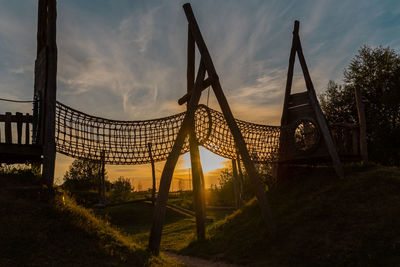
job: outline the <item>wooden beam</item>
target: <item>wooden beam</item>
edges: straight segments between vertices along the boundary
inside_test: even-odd
[[[152,204],[155,205],[155,201],[156,187],[155,168],[154,161],[152,154],[152,144],[150,143],[148,143],[148,148],[149,156],[151,161],[152,175]]]
[[[274,233],[276,228],[271,209],[264,190],[259,178],[256,170],[250,158],[245,142],[233,116],[219,81],[219,79],[214,79],[212,85],[215,94],[234,139],[245,166],[246,170],[249,175],[252,186],[259,203],[261,210],[262,216],[270,233]],[[184,10],[189,23],[190,28],[200,53],[209,77],[218,77],[216,71],[209,53],[190,5],[188,3],[183,5]]]
[[[200,62],[200,66],[198,72],[192,96],[189,102],[188,108],[173,147],[164,166],[160,182],[159,192],[153,216],[153,221],[149,239],[149,250],[153,253],[157,255],[159,254],[162,230],[165,218],[166,204],[167,204],[168,194],[171,183],[172,177],[176,164],[190,127],[194,119],[195,112],[202,92],[198,89],[201,85],[204,79],[206,72],[203,59]]]
[[[197,240],[205,240],[205,219],[206,221],[205,209],[204,177],[201,164],[199,150],[196,138],[195,128],[193,120],[189,128],[189,138],[190,154],[192,177],[193,195],[193,199],[196,218],[196,224]],[[194,75],[195,71],[195,42],[191,32],[190,27],[188,27],[188,41],[187,74],[187,94],[188,98],[185,100],[188,102],[192,95],[195,79]],[[200,91],[200,95],[203,90],[202,87],[195,89]],[[204,88],[204,81],[202,81],[202,85]],[[186,106],[189,108],[189,105]]]
[[[359,133],[360,139],[359,141],[360,145],[360,152],[363,164],[365,167],[368,163],[368,159],[367,138],[367,133],[366,122],[365,109],[364,104],[362,100],[362,96],[360,88],[356,86],[355,89],[355,95],[358,114],[359,119],[359,123],[360,135]]]
[[[208,88],[212,84],[213,80],[211,77],[208,77],[202,84],[201,88],[200,88],[202,91]],[[178,104],[181,105],[182,105],[187,102],[190,98],[191,97],[191,93],[189,92],[186,94],[178,100]]]
[[[45,99],[45,138],[43,150],[44,157],[43,166],[43,176],[48,187],[48,188],[52,188],[54,180],[54,174],[56,150],[55,137],[55,124],[56,102],[57,74],[57,56],[56,33],[56,19],[57,15],[56,6],[56,0],[47,0],[48,7],[47,8],[48,12],[47,23],[47,39],[46,41],[48,53],[47,62],[47,74],[46,81],[47,79]]]
[[[306,84],[307,90],[309,94],[310,98],[310,103],[315,113],[318,124],[323,137],[327,148],[330,155],[332,159],[333,165],[337,175],[341,178],[344,178],[344,173],[342,165],[338,155],[329,130],[327,123],[323,114],[316,96],[315,90],[311,79],[305,59],[302,49],[300,39],[298,33],[295,36],[296,48],[300,63],[302,69]]]

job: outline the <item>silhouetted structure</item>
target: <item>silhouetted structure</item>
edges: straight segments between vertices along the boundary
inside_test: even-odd
[[[237,206],[241,205],[242,181],[241,160],[247,173],[260,206],[262,215],[270,232],[274,233],[275,225],[268,201],[256,170],[253,163],[278,163],[281,173],[289,163],[313,163],[317,160],[330,158],[339,177],[343,177],[343,171],[334,141],[341,136],[336,129],[332,135],[320,108],[302,50],[299,35],[299,21],[295,22],[288,72],[281,126],[266,126],[238,120],[234,118],[222,89],[220,81],[192,10],[189,3],[183,6],[188,22],[187,93],[177,102],[182,105],[187,102],[187,111],[182,113],[159,119],[141,121],[127,121],[111,120],[88,115],[56,101],[57,48],[56,43],[56,0],[39,0],[38,25],[38,47],[35,65],[34,106],[34,116],[8,113],[0,116],[0,122],[5,122],[5,142],[0,144],[0,162],[17,163],[28,161],[43,163],[43,175],[49,188],[53,185],[55,155],[56,151],[69,156],[98,162],[102,167],[99,183],[100,202],[105,202],[104,181],[105,164],[152,164],[152,174],[153,182],[152,199],[154,203],[156,192],[154,162],[166,160],[160,183],[149,242],[149,249],[158,255],[167,201],[173,172],[179,156],[190,151],[197,233],[199,239],[205,239],[205,221],[204,180],[198,147],[200,145],[219,155],[232,160],[235,179],[235,192]],[[307,92],[291,94],[293,70],[297,52],[306,83]],[[223,113],[199,104],[200,93],[211,85]],[[353,154],[358,154],[358,141],[354,126],[349,126],[353,133],[351,138]],[[17,123],[17,145],[12,142],[11,121]],[[201,56],[196,76],[195,55],[196,46]],[[22,144],[22,126],[25,122],[25,144]],[[33,124],[33,142],[30,141],[30,124]],[[336,128],[347,128],[337,124]]]

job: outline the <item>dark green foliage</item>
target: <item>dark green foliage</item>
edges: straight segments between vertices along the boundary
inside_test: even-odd
[[[132,192],[134,189],[129,178],[125,178],[121,176],[115,181],[111,184],[111,189],[109,195],[109,201],[112,202],[121,202],[130,200],[132,197]]]
[[[93,190],[97,190],[98,188],[101,169],[101,164],[98,162],[80,159],[75,159],[69,169],[65,174],[64,177],[63,189],[64,188],[70,191]]]
[[[356,87],[360,89],[362,93],[367,123],[367,137],[369,154],[371,159],[377,162],[388,165],[400,165],[400,55],[390,48],[385,48],[381,47],[373,48],[364,45],[358,52],[344,72],[344,84],[340,85],[332,81],[329,82],[326,92],[320,98],[321,102],[321,106],[329,122],[358,122],[358,118],[354,91]]]

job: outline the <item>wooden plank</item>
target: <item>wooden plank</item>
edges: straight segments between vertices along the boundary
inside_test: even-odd
[[[310,103],[309,98],[308,92],[306,91],[307,92],[297,93],[289,95],[288,104],[288,108],[292,108],[298,106]]]
[[[49,189],[52,188],[54,180],[54,174],[56,150],[55,139],[55,124],[56,102],[57,76],[57,56],[56,33],[56,19],[57,15],[56,8],[56,0],[48,0],[48,13],[47,34],[47,38],[46,42],[48,51],[47,74],[46,78],[47,82],[46,86],[45,111],[44,115],[45,117],[45,135],[43,151],[44,155],[43,170],[43,176]]]
[[[244,164],[246,170],[249,175],[252,187],[258,200],[263,218],[267,226],[267,231],[274,233],[276,229],[275,222],[274,222],[271,209],[256,170],[251,160],[242,135],[233,116],[221,86],[213,63],[204,41],[190,5],[188,3],[183,5],[184,10],[189,23],[190,28],[200,53],[208,74],[210,77],[214,77],[212,87],[217,98],[219,104],[233,136]]]
[[[159,192],[154,212],[152,226],[149,239],[149,250],[153,253],[157,255],[159,254],[162,230],[165,219],[166,203],[167,203],[168,195],[173,173],[179,156],[190,126],[191,126],[194,119],[194,115],[202,92],[198,89],[201,85],[204,79],[206,70],[205,71],[204,61],[201,60],[192,96],[189,102],[188,108],[174,144],[165,164],[160,181]]]
[[[25,144],[30,144],[30,124],[29,122],[25,122]],[[30,114],[26,113],[25,117],[29,117],[29,115]]]
[[[201,87],[202,92],[203,91],[209,87],[212,83],[213,81],[211,77],[208,77],[203,83]],[[185,103],[190,99],[191,93],[189,92],[186,94],[178,100],[178,104],[181,105]]]
[[[205,240],[205,222],[206,218],[205,211],[205,200],[204,177],[203,173],[200,159],[200,155],[196,138],[195,128],[193,120],[189,128],[189,138],[190,154],[192,177],[193,195],[194,199],[193,199],[196,218],[196,231],[198,240]],[[195,42],[191,32],[190,27],[188,27],[188,40],[187,63],[187,96],[189,96],[186,101],[189,101],[192,95],[195,79],[194,75],[195,71]],[[201,84],[202,87],[196,88],[201,93],[204,87],[204,80]],[[190,107],[187,105],[187,109]]]
[[[153,205],[155,205],[155,201],[156,187],[155,168],[154,161],[152,154],[152,144],[150,143],[148,143],[148,148],[149,156],[151,161],[152,175],[152,200],[151,200]]]
[[[326,145],[329,153],[332,159],[333,165],[337,175],[341,178],[344,178],[344,171],[335,147],[326,121],[321,109],[318,101],[316,95],[315,91],[308,69],[302,49],[300,39],[298,33],[295,36],[297,51],[298,56],[305,80],[307,89],[310,99],[310,103],[315,113],[319,127]]]
[[[360,138],[360,142],[359,140],[360,146],[360,152],[363,164],[365,167],[368,163],[368,159],[367,138],[367,131],[366,124],[365,109],[364,104],[362,100],[362,96],[361,91],[359,87],[355,87],[355,93],[357,109],[358,110],[359,124],[360,134],[359,132]]]
[[[5,123],[5,143],[7,144],[11,144],[12,142],[12,134],[11,117],[11,112],[6,112],[4,121]]]
[[[18,112],[16,114],[17,134],[17,143],[20,144],[22,143],[22,113]]]

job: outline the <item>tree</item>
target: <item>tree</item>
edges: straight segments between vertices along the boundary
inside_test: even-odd
[[[340,85],[332,81],[329,82],[326,92],[320,96],[321,106],[329,122],[351,122],[358,123],[358,118],[354,92],[355,88],[359,88],[362,93],[366,116],[367,124],[367,133],[368,147],[370,158],[375,161],[383,164],[394,165],[400,165],[400,55],[388,47],[384,48],[380,46],[376,48],[372,48],[368,46],[363,46],[352,60],[344,72],[344,84]]]
[[[101,165],[97,162],[81,159],[75,159],[69,169],[64,175],[64,180],[63,187],[69,190],[86,190],[97,189],[99,184],[99,178],[101,170]],[[105,175],[107,179],[107,172]]]
[[[113,182],[111,188],[110,197],[109,197],[112,202],[119,202],[126,201],[130,200],[132,194],[131,194],[134,189],[130,179],[129,178],[125,178],[121,176],[117,180]]]

